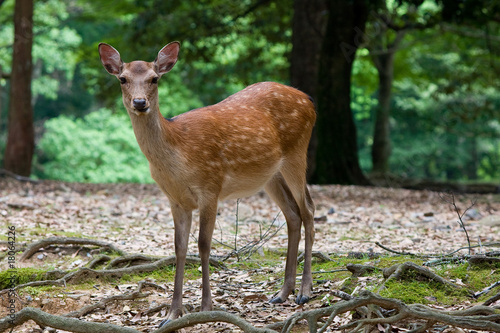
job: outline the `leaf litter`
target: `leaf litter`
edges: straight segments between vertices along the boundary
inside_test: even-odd
[[[7,235],[7,226],[15,226],[18,242],[29,243],[53,236],[93,238],[109,242],[129,253],[165,257],[174,254],[174,228],[170,207],[166,198],[156,186],[151,184],[83,184],[46,181],[35,184],[23,183],[8,179],[0,179],[0,220]],[[451,252],[467,245],[464,233],[457,222],[457,215],[441,193],[387,188],[330,185],[326,186],[311,185],[310,189],[316,208],[314,250],[327,254],[345,255],[351,252],[367,253],[384,251],[376,246],[378,242],[396,251],[404,251],[420,254],[442,254]],[[331,282],[315,285],[314,300],[302,306],[295,305],[292,297],[282,305],[272,305],[266,302],[280,288],[282,281],[274,276],[284,270],[287,237],[285,221],[278,208],[263,192],[251,197],[220,203],[212,246],[212,255],[223,257],[235,249],[257,241],[268,228],[275,228],[277,233],[261,246],[265,249],[282,253],[282,265],[267,267],[265,263],[259,263],[255,269],[214,270],[211,279],[214,308],[235,313],[257,326],[262,326],[285,319],[295,312],[321,307],[336,298],[327,297],[329,290],[338,288],[337,283]],[[144,288],[150,295],[141,299],[108,303],[106,309],[86,315],[91,320],[131,326],[144,332],[152,330],[166,314],[167,309],[147,315],[147,310],[171,301],[174,282],[153,281],[165,289]],[[495,194],[481,195],[455,195],[458,207],[464,210],[476,201],[470,212],[463,217],[473,245],[499,242],[498,230],[500,226],[500,196]],[[49,292],[23,298],[23,306],[35,306],[54,314],[67,313],[111,295],[133,290],[134,284],[96,284],[84,290],[63,289],[54,295]],[[65,270],[83,266],[93,257],[92,252],[76,250],[70,255],[63,251],[45,250],[24,263],[17,263],[18,267],[50,267]],[[197,311],[201,302],[201,278],[185,279],[183,300],[188,312]],[[198,213],[194,212],[188,253],[197,255]],[[219,323],[209,329],[214,332],[238,331],[229,324]],[[28,323],[16,328],[21,332],[36,332],[36,325]],[[338,324],[347,323],[351,317],[347,315],[334,319]],[[208,326],[202,325],[184,332],[201,331]],[[482,247],[472,248],[473,254],[489,250]],[[365,286],[370,278],[361,278],[358,283]],[[6,316],[6,307],[1,307],[0,316]],[[6,261],[2,260],[0,268],[6,270]],[[303,249],[303,239],[298,248]]]

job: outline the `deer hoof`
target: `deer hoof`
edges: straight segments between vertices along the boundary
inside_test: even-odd
[[[170,322],[171,322],[171,319],[166,319],[162,321],[158,326],[158,328],[160,328],[164,326]]]
[[[281,299],[281,297],[275,297],[271,299],[270,298],[269,303],[274,304],[279,304],[284,303],[284,300]]]
[[[307,303],[310,299],[310,297],[308,296],[302,295],[298,295],[295,301],[297,303],[295,304],[301,305]]]

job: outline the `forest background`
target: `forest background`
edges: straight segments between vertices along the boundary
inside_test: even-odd
[[[0,4],[0,165],[13,172],[40,179],[56,179],[74,182],[151,182],[147,162],[140,151],[121,101],[119,84],[102,68],[97,51],[98,42],[106,42],[116,47],[126,62],[138,59],[152,61],[161,47],[174,39],[181,42],[180,61],[159,86],[161,111],[166,118],[202,106],[215,103],[255,82],[275,81],[295,86],[312,96],[318,108],[318,123],[310,149],[310,181],[314,183],[366,184],[377,179],[425,179],[467,182],[496,182],[500,177],[500,83],[500,6],[497,1],[397,0],[378,1],[262,0],[223,1],[219,0],[194,1],[126,0],[122,1],[72,0],[2,0]],[[20,97],[13,64],[17,28],[32,39],[30,75],[20,76],[30,90]],[[12,127],[22,118],[32,136]],[[10,148],[25,139],[35,149]],[[29,101],[28,106],[17,107],[18,100]],[[28,152],[29,157],[16,156],[20,151]]]

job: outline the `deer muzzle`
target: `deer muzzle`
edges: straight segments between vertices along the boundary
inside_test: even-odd
[[[146,99],[140,98],[136,99],[133,99],[133,106],[137,111],[142,112],[146,112],[149,110],[149,106]]]

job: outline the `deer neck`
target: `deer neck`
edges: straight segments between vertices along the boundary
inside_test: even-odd
[[[151,106],[150,111],[146,114],[137,114],[129,110],[128,112],[132,123],[133,130],[140,148],[151,164],[156,162],[157,158],[163,159],[172,152],[172,144],[168,129],[168,123],[161,114],[158,107]]]

